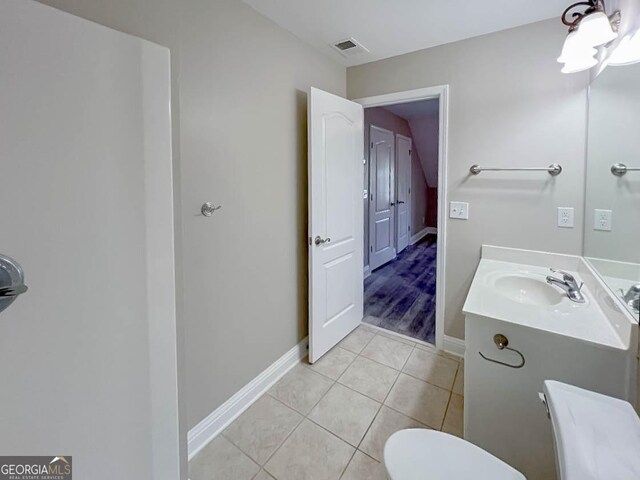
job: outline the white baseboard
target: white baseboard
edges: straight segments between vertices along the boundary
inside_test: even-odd
[[[363,272],[364,276],[364,280],[365,279],[371,275],[371,273],[370,266],[368,265],[366,267],[365,265]]]
[[[460,357],[464,357],[465,351],[465,341],[457,338],[445,335],[444,338],[444,350],[449,353]]]
[[[410,244],[412,245],[416,243],[422,239],[425,236],[429,234],[437,234],[437,228],[433,227],[425,227],[424,229],[417,233],[411,236],[410,240]]]
[[[251,381],[219,407],[188,431],[188,459],[190,460],[205,446],[261,396],[284,375],[307,356],[308,339],[306,338],[299,343]]]

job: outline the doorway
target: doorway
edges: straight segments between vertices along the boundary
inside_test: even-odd
[[[446,146],[447,86],[355,100],[364,107],[365,164],[364,173],[364,222],[363,269],[364,275],[363,322],[402,335],[443,348],[445,231],[446,195]]]

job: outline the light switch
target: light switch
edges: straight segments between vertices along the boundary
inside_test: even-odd
[[[595,209],[594,218],[594,230],[608,231],[612,231],[612,210]]]
[[[558,227],[567,228],[574,228],[574,207],[558,207],[557,212],[557,223]]]
[[[460,219],[467,220],[469,217],[469,204],[466,202],[450,202],[450,210],[449,214],[450,218],[455,219]]]

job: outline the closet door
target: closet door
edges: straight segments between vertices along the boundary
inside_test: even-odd
[[[371,271],[378,268],[396,257],[395,240],[395,184],[394,180],[395,166],[395,144],[393,132],[376,126],[371,126],[370,133],[370,201],[369,218],[370,247],[369,258]]]

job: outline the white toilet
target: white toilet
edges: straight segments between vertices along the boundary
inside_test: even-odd
[[[640,479],[640,419],[631,405],[627,402],[555,381],[545,381],[543,400],[546,404],[552,423],[558,476],[558,480],[621,480]],[[384,462],[389,480],[525,480],[525,476],[506,463],[467,441],[445,433],[426,429],[409,429],[397,432],[388,439],[384,448]]]

